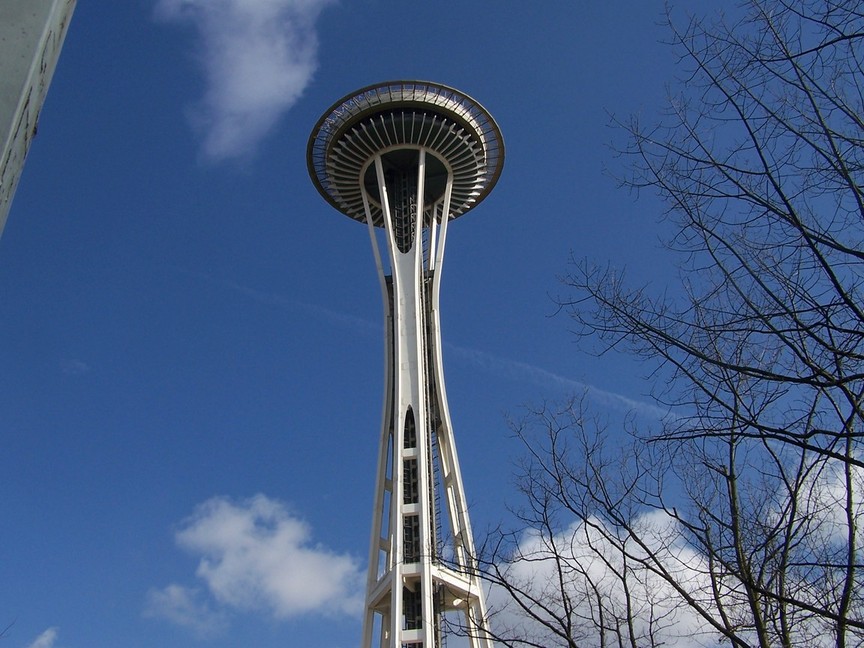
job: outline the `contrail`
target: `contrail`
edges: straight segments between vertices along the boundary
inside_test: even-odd
[[[526,381],[539,386],[572,392],[585,393],[595,403],[624,412],[632,412],[648,418],[668,420],[674,415],[669,410],[613,392],[558,374],[532,364],[499,356],[474,348],[463,347],[444,341],[444,348],[457,360],[470,364],[488,374],[509,379],[515,382]],[[206,274],[192,273],[200,278],[219,284],[258,302],[305,312],[323,320],[357,331],[367,336],[376,335],[383,336],[382,324],[317,305],[254,289],[229,280],[215,279]]]
[[[494,355],[484,351],[459,346],[444,342],[444,346],[457,356],[489,373],[499,376],[505,376],[514,380],[526,380],[536,385],[576,392],[585,392],[594,402],[621,410],[638,413],[643,416],[665,420],[671,416],[671,412],[649,403],[635,400],[617,393],[611,392],[555,373],[534,365],[520,361]]]

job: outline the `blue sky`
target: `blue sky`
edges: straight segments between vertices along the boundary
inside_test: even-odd
[[[3,445],[0,451],[0,628],[12,624],[3,640],[10,648],[271,647],[346,648],[357,644],[383,380],[381,307],[367,231],[327,206],[314,189],[305,168],[306,140],[319,115],[337,99],[362,86],[385,80],[419,78],[454,86],[479,100],[499,122],[508,149],[503,175],[486,202],[450,228],[441,305],[447,391],[476,534],[506,519],[518,446],[507,429],[506,415],[529,403],[587,389],[597,411],[614,418],[633,405],[652,415],[641,366],[624,357],[587,355],[576,347],[565,317],[552,315],[570,255],[627,268],[630,277],[663,286],[673,277],[672,261],[658,246],[657,202],[619,190],[604,168],[617,170],[609,114],[657,119],[675,72],[673,53],[661,43],[663,2],[483,1],[408,3],[391,0],[130,0],[79,2],[0,245],[0,404]]]

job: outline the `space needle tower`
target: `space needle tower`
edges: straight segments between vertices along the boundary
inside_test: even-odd
[[[504,147],[500,130],[489,113],[473,99],[451,87],[419,81],[396,81],[365,87],[341,99],[325,112],[314,128],[307,147],[308,170],[317,189],[330,204],[344,214],[367,225],[380,281],[385,317],[385,393],[378,463],[361,648],[442,648],[449,618],[466,630],[471,648],[492,648],[483,593],[474,558],[474,546],[443,379],[439,302],[443,256],[449,222],[479,204],[494,187],[503,167]]]

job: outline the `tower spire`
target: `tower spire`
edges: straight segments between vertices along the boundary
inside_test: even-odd
[[[473,99],[452,88],[428,82],[398,81],[366,87],[343,98],[326,111],[313,130],[307,149],[308,170],[319,193],[340,212],[367,224],[380,280],[386,324],[386,380],[361,648],[442,648],[445,614],[461,613],[472,648],[491,648],[484,597],[474,558],[474,545],[443,380],[439,310],[440,281],[448,222],[476,206],[491,190],[503,169],[504,149],[500,131],[489,113]]]

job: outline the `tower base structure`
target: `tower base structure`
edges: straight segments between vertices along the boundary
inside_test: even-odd
[[[308,149],[309,172],[320,193],[341,212],[367,224],[380,282],[385,318],[385,394],[376,479],[362,643],[363,648],[442,648],[452,617],[472,648],[492,648],[483,590],[477,570],[472,533],[444,386],[439,309],[441,270],[449,221],[474,207],[492,189],[502,169],[504,153],[500,131],[491,116],[471,98],[446,86],[417,82],[394,82],[367,87],[337,102],[321,118],[312,133]]]

